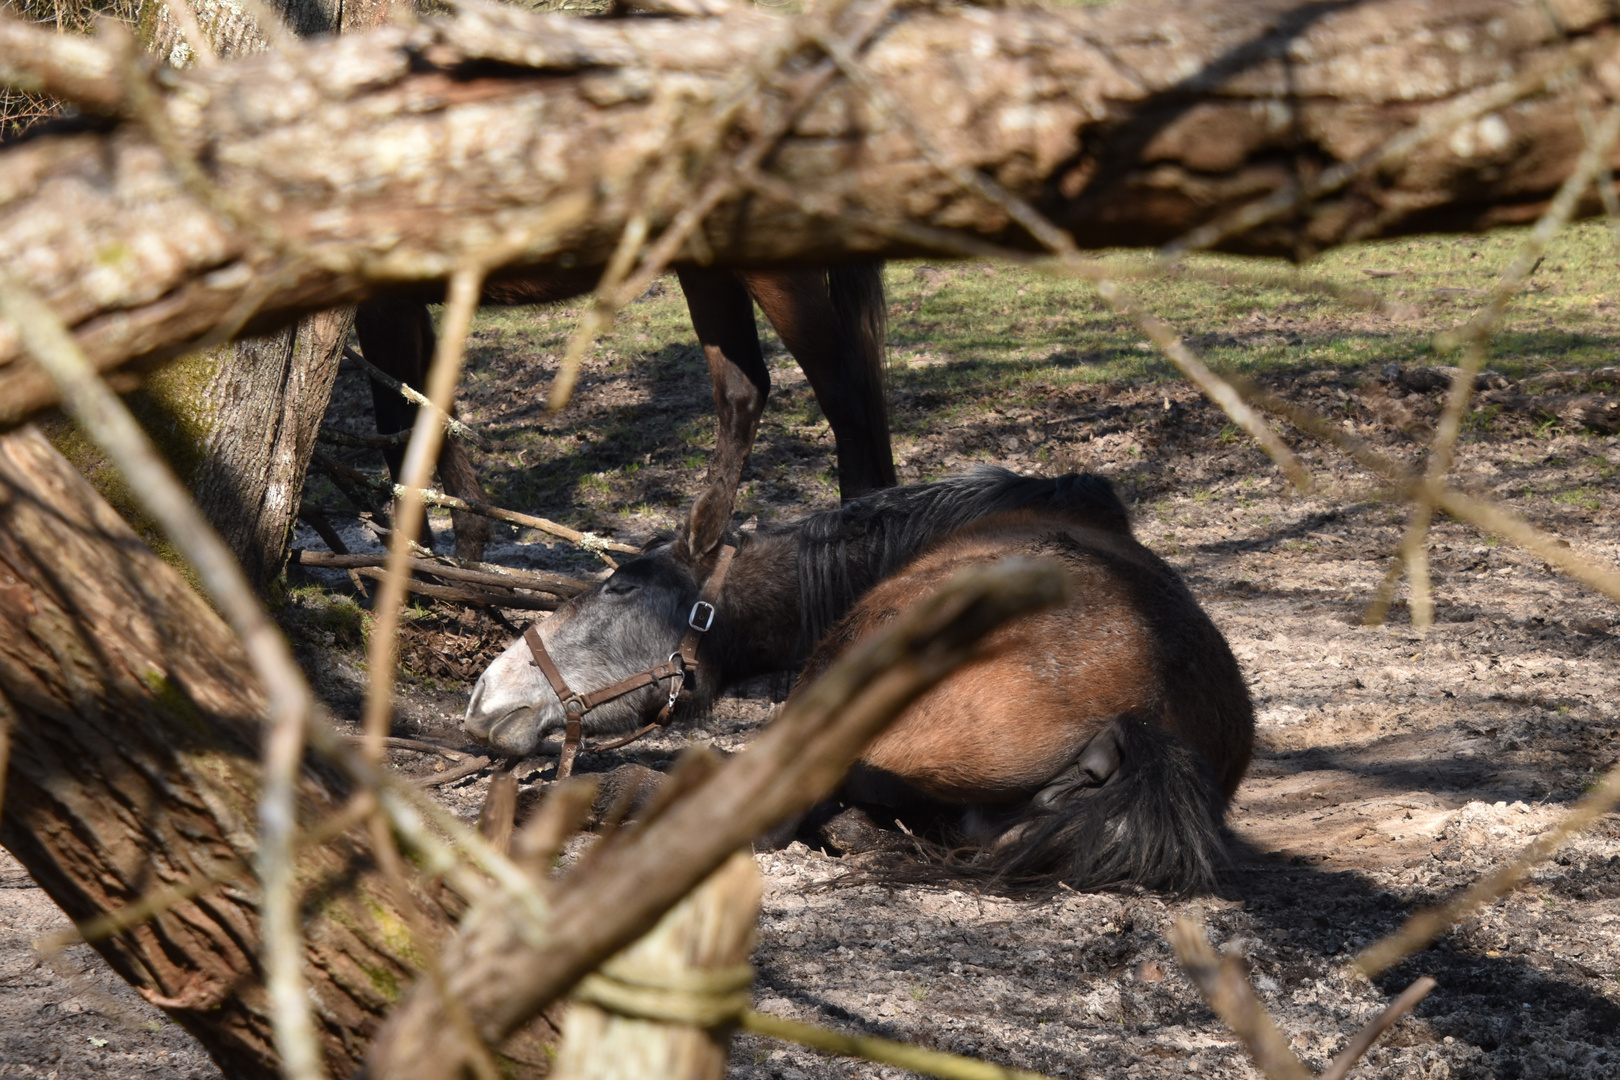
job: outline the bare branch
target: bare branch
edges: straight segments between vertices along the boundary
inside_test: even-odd
[[[1232,385],[1207,367],[1169,326],[1139,306],[1112,281],[1104,280],[1098,283],[1099,294],[1117,311],[1133,319],[1149,338],[1185,376],[1226,412],[1229,417],[1255,439],[1298,490],[1307,491],[1312,488],[1312,479],[1293,453]]]
[[[1571,173],[1492,290],[1488,303],[1459,330],[1445,333],[1436,344],[1462,350],[1435,433],[1423,477],[1415,492],[1411,515],[1399,555],[1410,577],[1410,609],[1413,627],[1424,632],[1433,622],[1433,603],[1427,555],[1427,534],[1447,475],[1453,465],[1455,448],[1478,373],[1485,359],[1485,344],[1506,310],[1508,303],[1523,287],[1557,232],[1570,220],[1579,201],[1602,170],[1620,134],[1620,108],[1614,108],[1595,130]],[[1381,623],[1391,600],[1395,578],[1392,568],[1365,619],[1370,624]]]
[[[1476,882],[1461,894],[1443,906],[1414,915],[1397,931],[1365,950],[1355,961],[1356,968],[1369,976],[1375,976],[1435,939],[1448,928],[1518,886],[1533,867],[1553,855],[1565,841],[1590,827],[1597,819],[1620,803],[1620,766],[1615,766],[1554,827],[1530,844],[1513,860],[1489,876]]]
[[[1171,927],[1170,938],[1180,964],[1216,1013],[1241,1040],[1262,1073],[1271,1080],[1311,1080],[1310,1073],[1293,1053],[1269,1014],[1254,996],[1242,961],[1237,955],[1218,955],[1208,941],[1204,927],[1199,921],[1183,916]]]
[[[560,575],[504,569],[480,570],[451,565],[427,559],[411,559],[408,565],[413,572],[432,574],[446,580],[511,589],[520,589],[550,593],[562,597],[570,597],[590,587],[592,582]],[[385,565],[386,556],[363,554],[332,554],[295,548],[290,561],[297,564],[340,569],[380,567]]]
[[[1358,1032],[1346,1047],[1319,1076],[1317,1080],[1342,1080],[1356,1063],[1396,1021],[1412,1009],[1438,985],[1430,976],[1422,976],[1412,984],[1376,1017]]]
[[[609,541],[593,533],[575,530],[547,519],[484,504],[475,504],[431,489],[415,488],[415,495],[426,505],[459,510],[526,527],[533,528],[568,541],[585,550],[599,554],[605,550],[638,555],[641,549],[613,541]],[[398,497],[406,494],[406,486],[395,484],[394,491]]]
[[[369,683],[362,724],[367,740],[366,755],[373,763],[382,760],[382,743],[393,713],[392,689],[397,653],[398,620],[409,582],[410,545],[424,520],[424,502],[420,494],[433,470],[444,436],[443,418],[447,418],[463,362],[466,337],[479,304],[484,275],[482,270],[472,266],[458,271],[453,277],[447,310],[428,377],[428,395],[432,408],[419,412],[402,468],[403,490],[395,513],[386,576],[373,607],[374,625],[368,644]]]
[[[420,407],[436,412],[454,434],[487,451],[491,449],[489,441],[474,429],[448,412],[437,409],[428,397],[370,363],[367,359],[352,348],[345,347],[345,356],[361,365],[371,378],[396,391],[406,400]]]

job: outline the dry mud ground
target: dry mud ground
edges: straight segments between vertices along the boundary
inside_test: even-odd
[[[1532,558],[1448,521],[1434,531],[1440,624],[1425,637],[1413,633],[1401,605],[1385,629],[1358,625],[1405,518],[1335,456],[1306,444],[1306,459],[1322,484],[1311,497],[1295,497],[1213,409],[1177,384],[1054,386],[1038,407],[986,408],[948,431],[928,428],[929,395],[902,392],[902,478],[930,477],[988,459],[1031,472],[1083,467],[1111,475],[1133,506],[1142,540],[1180,567],[1243,661],[1259,714],[1260,750],[1231,812],[1236,868],[1222,896],[1175,900],[1156,895],[1058,895],[1034,901],[918,888],[826,888],[845,864],[802,845],[757,857],[767,888],[757,961],[760,1008],[1065,1076],[1255,1077],[1244,1055],[1177,970],[1164,934],[1178,914],[1201,916],[1218,946],[1247,956],[1259,994],[1308,1065],[1319,1069],[1410,980],[1428,973],[1440,986],[1367,1057],[1355,1075],[1440,1080],[1620,1077],[1620,824],[1612,817],[1536,871],[1528,885],[1373,983],[1346,973],[1351,953],[1495,866],[1552,822],[1615,756],[1620,719],[1620,619],[1610,604]],[[217,1076],[184,1034],[122,986],[84,946],[43,964],[30,943],[64,922],[16,864],[0,854],[0,1076]],[[1620,441],[1502,417],[1465,444],[1458,472],[1465,484],[1503,499],[1595,560],[1620,566]],[[424,610],[408,665],[399,731],[452,739],[466,689],[452,667],[501,643],[494,627]],[[1333,369],[1276,382],[1410,460],[1416,449],[1393,425],[1434,417],[1438,394],[1390,392],[1375,372]],[[825,445],[786,422],[762,436],[749,493],[758,512],[785,515],[829,502]],[[662,767],[690,740],[737,748],[770,711],[772,687],[725,698],[704,723],[580,763],[594,771],[632,760]],[[333,636],[321,593],[299,592],[284,618],[332,705],[352,713],[359,697],[358,653]],[[742,1037],[732,1060],[738,1078],[890,1076],[893,1071]],[[697,423],[707,392],[689,356],[681,377],[640,396]],[[468,413],[490,427],[529,407],[517,385],[490,378],[474,393]],[[690,495],[698,475],[683,459],[648,453],[640,489]],[[515,564],[580,566],[577,557],[509,533],[491,556]],[[627,536],[673,525],[680,500],[649,496],[620,528]],[[622,378],[601,371],[580,402],[586,426],[596,411],[625,409]],[[476,815],[488,778],[474,777],[441,791],[460,813]],[[428,772],[427,759],[398,754],[400,768]],[[358,413],[358,385],[348,372],[343,393]],[[522,506],[563,517],[568,505]]]

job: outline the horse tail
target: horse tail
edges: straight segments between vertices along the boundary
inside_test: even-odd
[[[888,451],[887,368],[886,342],[888,313],[882,275],[883,261],[864,261],[830,266],[827,275],[828,294],[833,308],[838,347],[849,362],[843,369],[861,384],[850,388],[864,409],[863,422],[870,433],[883,433],[884,451]],[[883,486],[895,486],[898,482],[890,453],[885,452],[877,467],[885,476]]]
[[[1050,786],[1027,807],[1002,838],[969,862],[974,877],[982,874],[1002,884],[1023,887],[1060,881],[1078,890],[1136,886],[1180,894],[1214,891],[1229,862],[1224,836],[1225,800],[1205,759],[1184,741],[1159,726],[1129,718],[1116,719],[1089,744],[1081,766],[1101,740],[1111,740],[1118,766],[1098,785]],[[1089,780],[1078,768],[1062,775]]]

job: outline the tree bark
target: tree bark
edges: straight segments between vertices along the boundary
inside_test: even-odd
[[[1079,11],[911,9],[893,16],[862,56],[865,69],[928,134],[954,178],[923,153],[908,126],[838,79],[816,92],[750,186],[718,201],[693,252],[730,266],[928,253],[937,239],[1036,248],[999,202],[958,184],[962,171],[991,179],[1054,219],[1082,247],[1159,244],[1359,157],[1470,96],[1521,78],[1525,90],[1292,214],[1222,239],[1224,250],[1293,255],[1362,237],[1488,228],[1537,215],[1582,149],[1581,116],[1620,101],[1620,59],[1601,47],[1620,23],[1620,13],[1590,0],[1318,3],[1289,0],[1148,0]],[[166,360],[249,302],[251,331],[393,287],[439,281],[467,261],[532,270],[605,264],[631,216],[644,211],[656,236],[731,159],[660,195],[639,181],[679,117],[706,115],[729,82],[792,32],[792,23],[738,5],[719,18],[584,20],[467,4],[454,20],[317,42],[168,78],[157,97],[178,146],[204,163],[219,196],[210,206],[179,175],[140,125],[38,139],[0,153],[0,267],[37,284],[101,366]],[[95,107],[117,110],[126,78],[113,50],[0,23],[6,69]],[[16,422],[51,396],[0,328],[0,423]],[[731,147],[767,128],[786,96],[770,91],[751,96],[731,120]],[[788,91],[815,72],[816,50],[789,47]]]
[[[227,879],[94,946],[120,975],[198,1038],[228,1077],[277,1078],[266,996],[260,980],[257,885],[248,867],[254,856],[264,698],[235,637],[211,608],[144,544],[35,429],[0,435],[0,728],[11,736],[0,840],[76,924],[127,906],[145,893],[215,876]],[[422,944],[413,942],[359,830],[300,853],[299,877],[306,887],[307,976],[316,1001],[327,1067],[339,1077],[354,1072],[390,1008],[411,983]],[[307,829],[332,820],[345,803],[346,784],[330,773],[308,769],[301,782],[299,817]],[[413,879],[409,887],[435,938],[451,930],[458,901]]]
[[[146,384],[133,407],[183,478],[204,514],[236,554],[253,585],[262,590],[278,576],[285,561],[306,473],[355,314],[350,307],[313,315],[275,332],[189,355]],[[343,3],[332,0],[270,0],[265,9],[282,17],[285,29],[300,37],[360,31],[381,25],[387,0]],[[247,9],[213,0],[188,0],[197,22],[218,58],[242,57],[265,51],[272,42]],[[145,51],[164,57],[178,69],[197,62],[167,0],[145,0],[135,19]],[[75,439],[72,457],[86,476],[107,478],[99,487],[143,531],[151,535],[143,516],[134,510],[97,452]]]

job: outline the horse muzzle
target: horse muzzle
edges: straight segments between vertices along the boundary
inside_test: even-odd
[[[514,756],[528,754],[540,743],[545,721],[543,705],[498,700],[504,695],[492,691],[481,678],[473,691],[462,725],[463,731],[472,738],[488,744],[499,753]]]

